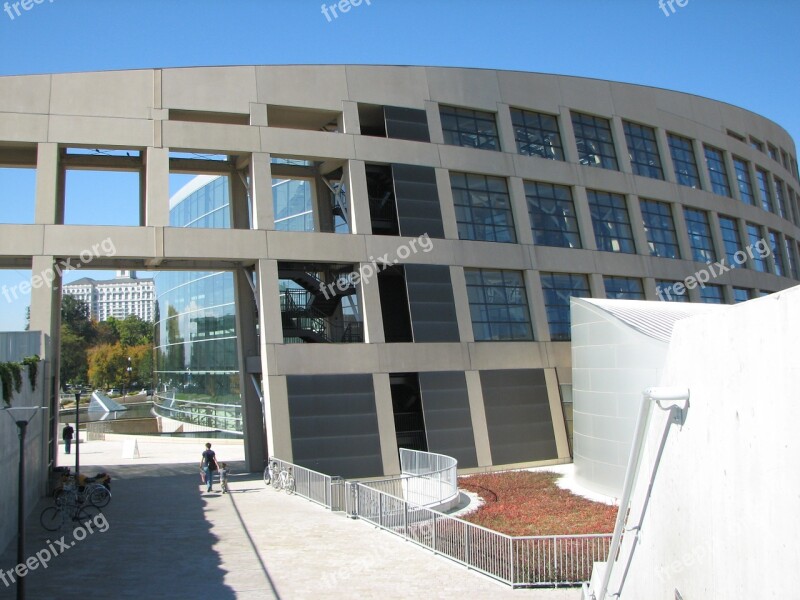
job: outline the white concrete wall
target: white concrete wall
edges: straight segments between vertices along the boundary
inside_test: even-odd
[[[572,307],[573,405],[573,450],[576,480],[585,488],[612,497],[620,497],[641,398],[641,390],[659,380],[667,351],[667,344],[640,333],[600,308],[573,299]]]
[[[627,582],[622,591],[621,599],[674,598],[676,589],[684,599],[798,598],[796,569],[800,561],[800,524],[796,518],[800,499],[800,437],[797,430],[800,417],[796,344],[800,336],[800,286],[701,317],[689,318],[676,325],[662,383],[690,388],[690,406],[684,427],[672,426],[657,475]],[[652,420],[642,470],[647,471],[656,451],[653,441],[664,415],[657,410]],[[633,504],[639,504],[647,482],[638,481]],[[613,575],[609,593],[614,593],[619,569]]]
[[[19,437],[15,421],[5,409],[5,403],[0,399],[0,428],[0,456],[3,462],[3,474],[0,486],[0,552],[10,543],[16,543],[18,498]],[[27,430],[25,451],[26,471],[26,507],[29,515],[41,497],[46,491],[48,461],[47,450],[49,411],[41,409],[30,423]],[[23,386],[21,392],[13,395],[11,407],[45,406],[43,394],[43,378],[44,363],[40,362],[36,388],[32,392],[27,373],[27,368],[23,368]]]

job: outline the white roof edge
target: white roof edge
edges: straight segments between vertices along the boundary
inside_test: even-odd
[[[215,180],[221,177],[220,175],[197,175],[174,194],[170,197],[169,204],[169,210],[171,210],[190,195]]]

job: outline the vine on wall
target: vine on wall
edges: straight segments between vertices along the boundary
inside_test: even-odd
[[[2,397],[6,405],[10,406],[12,397],[14,393],[19,393],[22,388],[22,368],[27,366],[28,376],[32,391],[35,391],[38,371],[39,356],[36,355],[24,358],[21,362],[0,362],[0,386],[2,389]]]

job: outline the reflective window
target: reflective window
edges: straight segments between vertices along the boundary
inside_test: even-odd
[[[796,280],[799,279],[798,274],[797,258],[795,255],[795,251],[796,245],[793,239],[785,236],[784,244],[786,255],[788,271],[789,276]]]
[[[535,244],[541,245],[574,248],[582,248],[570,187],[538,182],[525,182],[525,190],[532,231]]]
[[[457,146],[471,147],[489,150],[500,151],[498,132],[494,113],[455,107],[440,105],[440,114],[445,143]]]
[[[614,252],[635,253],[635,249],[628,211],[624,196],[617,194],[599,191],[587,190],[596,243],[599,250]]]
[[[764,151],[764,146],[762,142],[752,137],[750,137],[750,146],[755,149],[763,153]]]
[[[761,169],[756,169],[757,181],[757,185],[759,193],[759,197],[763,210],[771,212],[773,211],[772,200],[769,188],[769,176],[767,172]]]
[[[732,218],[720,215],[719,220],[727,265],[732,268],[742,268],[741,255],[738,255],[739,260],[737,260],[737,253],[743,251],[741,238],[739,233],[737,221]]]
[[[779,276],[784,276],[785,274],[780,236],[777,232],[770,230],[769,233],[769,237],[770,247],[773,259],[774,269],[774,273]]]
[[[766,252],[759,252],[757,248],[763,248],[765,245],[765,241],[762,236],[758,225],[748,222],[746,226],[748,237],[749,245],[752,250],[752,256],[754,269],[760,272],[768,272],[766,258]]]
[[[275,229],[282,231],[315,231],[313,208],[312,185],[311,180],[295,179],[276,179],[272,179],[273,201],[275,224]]]
[[[226,229],[231,227],[228,177],[224,176],[211,177],[207,176],[196,177],[197,189],[187,195],[170,209],[170,225],[176,227]],[[173,201],[177,198],[173,196]]]
[[[700,181],[692,141],[689,139],[673,134],[668,134],[668,138],[671,156],[673,161],[677,182],[682,185],[698,189],[701,189]]]
[[[522,273],[518,271],[479,269],[464,269],[475,341],[522,340],[532,340],[533,336],[526,292]]]
[[[747,301],[752,298],[753,290],[747,288],[733,287],[733,297],[734,303],[738,303]]]
[[[645,298],[641,279],[636,278],[604,276],[604,280],[606,295],[608,299],[623,299],[644,300]]]
[[[557,118],[556,116],[512,108],[511,115],[518,152],[523,155],[536,156],[548,159],[564,160],[564,156]]]
[[[651,256],[667,258],[681,258],[677,242],[676,233],[670,205],[667,203],[648,200],[642,200],[640,204],[643,221]]]
[[[459,238],[463,240],[471,240],[515,243],[516,239],[513,217],[506,180],[503,178],[463,173],[451,173],[450,177],[458,226]]]
[[[619,170],[614,143],[609,120],[580,113],[572,112],[572,120],[580,163],[589,166],[615,170]]]
[[[731,192],[723,153],[721,150],[705,145],[704,149],[707,166],[711,183],[712,191],[716,194],[731,197]]]
[[[723,286],[711,284],[706,284],[705,286],[700,288],[700,295],[702,303],[724,304],[724,299]]]
[[[779,216],[786,219],[787,214],[784,183],[781,179],[775,177],[774,180],[775,202],[775,207]]]
[[[737,157],[733,157],[733,161],[735,168],[736,175],[740,198],[743,202],[749,205],[754,205],[755,201],[749,170],[749,166],[747,162]]]
[[[551,340],[556,341],[569,341],[571,337],[570,297],[591,297],[587,275],[541,272],[540,276],[546,308]]]
[[[693,260],[703,262],[712,262],[716,260],[707,212],[695,209],[685,208],[684,212],[691,248],[692,248]]]
[[[768,154],[770,158],[778,162],[780,162],[778,151],[776,147],[770,143],[768,143],[767,146],[768,150]]]
[[[628,122],[623,122],[627,145],[634,174],[663,180],[664,176],[654,128]]]
[[[668,280],[656,280],[656,292],[659,300],[671,302],[689,302],[688,292],[683,282],[676,282]]]

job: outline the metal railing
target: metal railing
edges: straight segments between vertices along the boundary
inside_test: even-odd
[[[241,406],[189,400],[183,400],[165,396],[158,393],[154,398],[153,411],[159,416],[212,429],[241,433],[242,427]]]
[[[438,483],[438,489],[458,493],[456,474],[457,461],[450,457],[406,449],[400,453],[403,476],[367,482],[350,481],[316,472],[282,460],[272,458],[281,466],[291,467],[295,478],[297,494],[335,511],[345,510],[349,517],[363,519],[382,529],[513,587],[545,587],[578,586],[591,579],[593,563],[607,560],[613,534],[512,537],[460,519],[412,501],[408,497],[419,499],[429,483],[409,483],[414,479]]]

